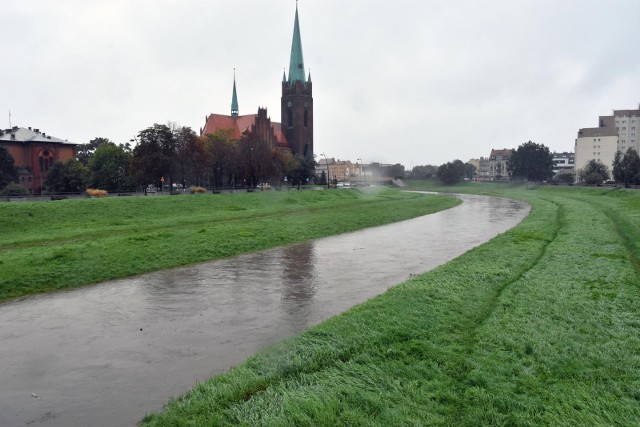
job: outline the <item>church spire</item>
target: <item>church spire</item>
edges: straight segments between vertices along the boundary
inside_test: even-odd
[[[239,110],[238,103],[236,87],[235,76],[235,69],[234,67],[234,71],[233,92],[232,97],[231,112],[231,116],[235,118],[237,118],[239,114]]]
[[[289,83],[293,83],[297,81],[305,82],[305,75],[301,41],[299,25],[297,2],[296,0],[296,11],[295,15],[294,28],[291,51],[289,74]]]

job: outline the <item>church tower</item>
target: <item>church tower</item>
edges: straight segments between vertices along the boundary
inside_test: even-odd
[[[297,3],[296,5],[293,38],[292,42],[289,72],[288,79],[286,73],[283,75],[281,105],[281,127],[293,154],[301,154],[306,157],[313,159],[313,105],[311,76],[305,79],[305,74],[299,25]]]

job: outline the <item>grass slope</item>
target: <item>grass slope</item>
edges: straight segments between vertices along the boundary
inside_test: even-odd
[[[46,291],[61,289],[219,258],[402,220],[448,208],[458,203],[456,199],[403,193],[386,189],[366,193],[349,190],[236,193],[229,195],[186,195],[178,197],[137,197],[10,203],[0,203],[0,300]]]
[[[169,403],[165,412],[146,416],[144,426],[273,425],[283,426],[316,425],[512,425],[517,426],[640,425],[640,251],[640,194],[627,191],[545,188],[534,189],[487,186],[463,187],[457,189],[515,197],[532,203],[532,214],[517,227],[447,264],[415,278],[308,331],[260,353],[230,371],[194,387],[189,393]]]

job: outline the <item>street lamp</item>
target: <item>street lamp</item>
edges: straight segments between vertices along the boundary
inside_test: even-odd
[[[325,175],[327,183],[327,189],[329,189],[330,188],[329,181],[330,180],[329,175],[329,170],[327,158],[325,153],[321,153],[325,160],[326,173]]]
[[[360,164],[359,173],[360,176],[359,177],[360,185],[363,185],[362,181],[363,163],[362,159],[361,158],[357,158],[357,160]]]

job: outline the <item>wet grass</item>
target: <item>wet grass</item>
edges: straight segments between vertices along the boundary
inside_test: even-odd
[[[65,200],[53,202],[0,203],[0,301],[34,293],[62,289],[215,259],[402,220],[448,208],[459,202],[450,198],[424,196],[386,190],[363,192],[349,190],[240,193],[217,195],[185,195],[177,197],[139,197]]]
[[[459,187],[456,191],[481,192],[527,200],[532,206],[532,212],[520,225],[443,266],[405,282],[379,296],[282,343],[265,350],[235,368],[193,388],[189,393],[171,402],[163,413],[147,415],[144,426],[273,425],[380,425],[510,425],[515,426],[640,425],[640,248],[640,193],[622,190],[478,185]]]

